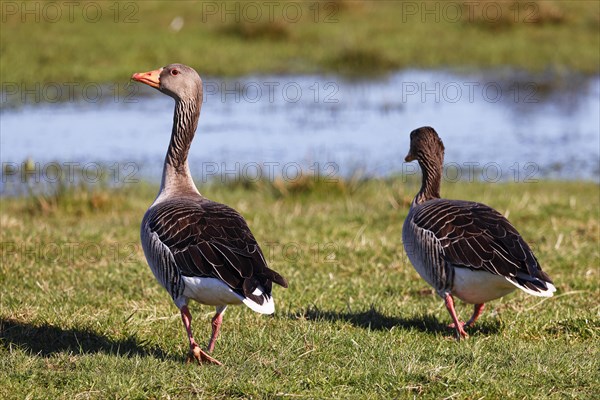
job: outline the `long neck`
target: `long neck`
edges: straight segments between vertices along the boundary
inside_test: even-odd
[[[434,157],[421,157],[418,161],[422,171],[422,183],[421,188],[414,200],[413,203],[420,204],[428,200],[440,198],[440,192],[442,169],[443,155],[442,158]]]
[[[201,105],[201,99],[196,99],[182,100],[176,100],[173,121],[172,133],[170,142],[165,159],[161,185],[161,194],[168,194],[174,191],[179,194],[190,193],[198,193],[191,176],[187,159],[189,151],[198,123]]]

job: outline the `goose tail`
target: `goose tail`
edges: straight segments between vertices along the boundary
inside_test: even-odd
[[[525,274],[520,273],[513,277],[505,277],[509,282],[528,294],[540,297],[552,297],[554,293],[557,289],[553,284],[548,275],[541,271],[540,277],[535,277]]]

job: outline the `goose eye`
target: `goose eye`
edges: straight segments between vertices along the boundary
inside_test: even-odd
[[[180,73],[179,70],[175,69],[171,70],[171,75],[175,76],[179,74]]]

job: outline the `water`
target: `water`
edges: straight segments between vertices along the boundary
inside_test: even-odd
[[[198,131],[190,153],[190,164],[195,178],[200,181],[241,175],[247,178],[276,175],[293,179],[299,172],[348,175],[358,170],[367,175],[382,176],[403,172],[413,174],[415,167],[402,162],[408,150],[410,130],[429,124],[438,131],[446,146],[447,178],[481,178],[491,180],[525,180],[546,178],[600,180],[600,78],[527,78],[498,74],[492,79],[484,75],[460,76],[438,71],[404,71],[379,80],[350,81],[334,76],[250,76],[238,81],[205,79],[204,103]],[[3,164],[19,171],[24,169],[23,160],[30,160],[31,176],[66,174],[72,166],[83,169],[91,180],[101,171],[120,181],[136,178],[158,181],[171,129],[174,100],[149,88],[134,85],[132,96],[98,102],[85,101],[26,105],[18,108],[4,107],[1,114],[0,156]],[[2,183],[13,179],[3,174]]]

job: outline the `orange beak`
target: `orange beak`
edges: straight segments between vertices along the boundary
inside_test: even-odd
[[[131,78],[132,79],[158,89],[160,85],[160,74],[163,68],[147,72],[139,73],[134,73]]]

